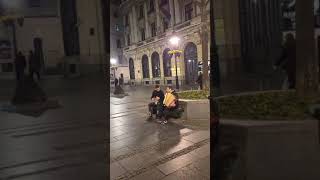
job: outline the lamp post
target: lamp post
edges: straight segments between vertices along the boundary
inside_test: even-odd
[[[179,81],[178,76],[177,61],[177,56],[178,56],[180,52],[179,53],[178,47],[180,39],[178,37],[174,36],[175,37],[170,38],[170,40],[169,40],[172,45],[173,45],[174,49],[172,51],[173,56],[174,55],[175,59],[175,63],[176,79],[176,89],[179,90]]]

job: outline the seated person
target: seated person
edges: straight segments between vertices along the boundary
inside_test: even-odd
[[[160,112],[163,105],[164,95],[163,91],[161,90],[159,85],[156,85],[151,97],[151,100],[154,102],[149,103],[148,107],[149,107],[150,116],[151,118],[153,114],[156,114],[158,119],[159,117],[159,113],[157,112]]]
[[[179,106],[178,99],[178,95],[175,91],[171,86],[169,86],[166,88],[166,92],[165,97],[163,103],[163,111],[161,114],[163,119],[161,123],[164,124],[166,124],[169,118],[172,117],[177,117],[179,112],[178,111]]]

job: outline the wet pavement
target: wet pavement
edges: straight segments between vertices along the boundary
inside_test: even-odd
[[[107,112],[105,84],[102,80],[102,76],[94,76],[92,77],[73,79],[52,79],[44,80],[40,83],[49,97],[58,99],[61,107],[57,109],[49,109],[40,116],[36,117],[19,114],[0,111],[0,179],[7,180],[11,179],[18,180],[56,180],[107,179],[106,169],[107,159],[106,154]],[[9,102],[14,92],[15,82],[8,80],[0,80],[0,105]]]
[[[195,125],[189,126],[187,121],[179,120],[171,120],[167,125],[162,125],[152,120],[147,120],[147,107],[152,89],[151,87],[140,87],[127,87],[125,88],[129,95],[123,98],[111,97],[110,102],[110,147],[111,179],[155,180],[160,179],[168,180],[172,179],[176,180],[181,179],[186,180],[188,179],[193,180],[210,179],[210,133],[208,127],[199,127]]]

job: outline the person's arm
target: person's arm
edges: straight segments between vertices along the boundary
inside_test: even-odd
[[[155,96],[155,91],[153,91],[150,99],[153,99]]]

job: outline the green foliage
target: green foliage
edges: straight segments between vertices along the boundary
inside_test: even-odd
[[[229,96],[218,98],[217,97],[217,101],[219,105],[220,115],[223,118],[252,119],[250,120],[303,120],[308,118],[310,116],[307,114],[308,108],[308,104],[299,100],[295,92],[293,91],[270,91],[268,92],[261,92],[252,94],[248,94]]]
[[[209,93],[209,91],[198,90],[194,90],[192,91],[182,91],[178,93],[180,99],[189,99],[193,100],[200,99],[208,99]]]

